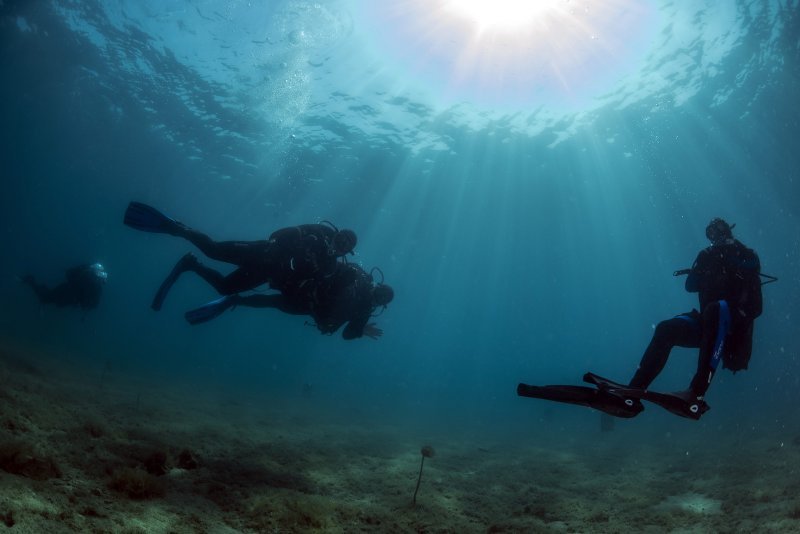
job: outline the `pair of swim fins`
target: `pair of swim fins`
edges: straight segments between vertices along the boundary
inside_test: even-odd
[[[522,396],[590,407],[617,417],[633,418],[644,410],[643,400],[656,404],[676,415],[698,421],[702,415],[710,409],[708,404],[686,392],[670,393],[660,393],[642,389],[634,388],[611,381],[593,373],[586,373],[583,378],[585,382],[592,384],[596,387],[564,385],[536,386],[520,383],[517,388],[517,395]]]
[[[164,233],[172,235],[180,235],[186,228],[183,224],[167,216],[151,206],[140,202],[132,201],[127,207],[124,217],[124,224],[138,230],[153,233]],[[186,312],[185,317],[190,324],[194,325],[212,320],[236,304],[233,296],[224,296],[200,307]],[[196,257],[189,253],[181,258],[161,285],[158,290],[151,305],[154,310],[160,310],[169,291],[182,273],[195,267],[198,262]]]
[[[184,226],[175,220],[165,215],[151,206],[140,202],[132,201],[129,204],[125,212],[124,219],[124,224],[138,230],[153,233],[164,233],[172,235],[177,235]]]

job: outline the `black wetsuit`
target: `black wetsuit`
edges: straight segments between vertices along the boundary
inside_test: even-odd
[[[376,307],[373,302],[373,278],[356,264],[338,263],[334,272],[329,276],[297,285],[284,288],[282,294],[235,296],[235,304],[263,308],[275,308],[287,313],[301,315],[310,315],[314,320],[318,329],[325,334],[333,334],[341,327],[346,324],[342,334],[344,339],[353,339],[362,337],[369,319]]]
[[[280,229],[271,234],[268,240],[252,241],[233,241],[217,242],[201,232],[185,227],[173,233],[192,242],[206,256],[212,259],[236,265],[237,269],[226,276],[196,261],[181,260],[176,267],[181,271],[193,271],[214,287],[220,295],[229,295],[252,289],[268,282],[273,289],[283,290],[287,286],[300,284],[304,281],[329,276],[335,271],[338,259],[334,252],[333,241],[335,229],[323,224],[307,224]]]
[[[52,288],[36,282],[32,275],[23,276],[22,281],[33,289],[41,304],[52,304],[58,307],[72,306],[87,310],[97,308],[103,289],[104,281],[90,265],[79,265],[66,270],[65,281]]]
[[[699,253],[688,275],[685,286],[687,291],[699,293],[700,312],[694,310],[659,323],[651,341],[644,354],[638,369],[630,383],[632,387],[646,389],[665,366],[671,350],[674,346],[699,348],[698,368],[691,382],[691,391],[697,396],[703,396],[708,388],[716,367],[713,358],[716,349],[720,351],[723,367],[735,372],[747,368],[752,349],[753,322],[762,313],[762,301],[760,275],[760,262],[756,253],[737,240],[731,240],[727,243],[710,246]]]

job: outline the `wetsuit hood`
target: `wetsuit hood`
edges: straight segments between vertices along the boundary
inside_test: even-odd
[[[721,218],[713,218],[706,227],[706,237],[715,245],[719,245],[731,242],[732,244],[733,239],[732,230],[735,226],[735,224],[731,225]]]

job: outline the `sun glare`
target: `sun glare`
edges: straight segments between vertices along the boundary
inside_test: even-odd
[[[559,0],[450,0],[445,7],[453,13],[472,20],[480,31],[496,30],[501,31],[512,31],[523,27],[530,23],[536,16],[554,8]]]
[[[649,41],[645,41],[654,19],[653,3],[635,0],[447,0],[394,0],[390,2],[370,2],[367,11],[371,20],[362,26],[381,29],[374,48],[397,60],[410,73],[402,79],[429,82],[443,102],[484,102],[496,107],[518,108],[520,103],[542,105],[555,103],[574,107],[583,106],[591,99],[608,92],[623,75],[636,67],[638,61],[647,53]],[[351,0],[362,6],[367,3]]]

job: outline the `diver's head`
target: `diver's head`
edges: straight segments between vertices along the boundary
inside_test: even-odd
[[[107,281],[108,275],[107,271],[106,271],[101,263],[95,263],[89,266],[95,276],[105,282]]]
[[[353,254],[353,250],[357,243],[357,237],[354,231],[348,229],[344,229],[336,232],[333,238],[333,244],[334,252],[337,257],[346,255],[347,253]]]
[[[729,225],[727,222],[720,218],[713,218],[706,227],[706,237],[715,245],[719,245],[734,241],[733,240],[732,230],[736,225]]]
[[[380,283],[375,286],[373,290],[373,303],[377,306],[386,306],[393,300],[394,296],[394,291],[390,286],[386,284]]]

